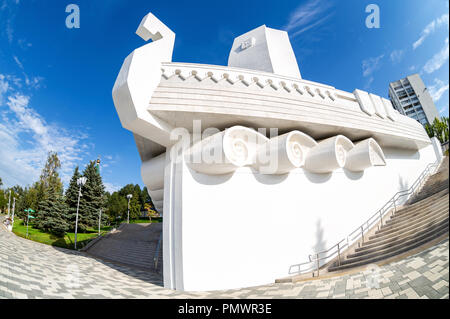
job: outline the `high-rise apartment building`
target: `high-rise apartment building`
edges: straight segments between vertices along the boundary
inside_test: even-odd
[[[418,121],[423,125],[433,123],[435,118],[439,118],[439,114],[437,110],[430,94],[427,88],[418,74],[414,74],[389,84],[389,96],[395,109],[402,114],[412,118]]]

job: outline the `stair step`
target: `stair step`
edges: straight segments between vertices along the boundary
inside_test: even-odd
[[[403,253],[423,245],[444,235],[448,234],[449,230],[449,204],[448,195],[449,191],[448,172],[448,156],[439,167],[439,171],[428,178],[422,188],[407,201],[404,206],[391,215],[379,229],[363,243],[361,247],[355,248],[353,253],[347,255],[345,260],[341,260],[341,266],[334,262],[332,266],[327,269],[333,271],[361,266],[387,259]]]
[[[438,208],[443,205],[448,205],[449,202],[447,197],[440,199],[434,201],[428,205],[418,208],[414,209],[407,213],[400,215],[395,214],[391,216],[389,220],[386,221],[386,225],[390,225],[400,221],[402,221],[410,219],[415,216],[418,216],[423,213],[427,211],[431,211],[434,209]]]
[[[449,189],[446,189],[429,197],[413,204],[408,204],[407,206],[397,210],[396,215],[400,216],[404,214],[406,214],[411,210],[420,209],[423,203],[423,205],[424,205],[428,203],[433,202],[438,198],[443,197],[447,194],[448,194]]]
[[[436,224],[432,227],[426,229],[416,233],[410,236],[404,237],[398,240],[393,240],[387,244],[375,246],[376,247],[361,249],[356,252],[356,253],[348,255],[347,257],[349,260],[356,257],[365,256],[375,253],[382,252],[386,250],[395,249],[403,245],[409,244],[411,242],[420,238],[425,234],[435,231],[439,231],[443,226],[448,228],[449,222],[448,224],[449,219],[447,218],[440,222],[441,223]]]
[[[111,233],[100,240],[97,243],[87,250],[89,254],[102,259],[123,264],[128,266],[137,267],[149,270],[154,271],[154,257],[156,253],[157,246],[162,230],[162,224],[122,224],[118,231]],[[160,269],[162,262],[162,246],[159,255],[159,260],[158,269]]]
[[[374,236],[369,236],[369,240],[386,236],[388,236],[391,234],[408,230],[415,227],[419,227],[425,225],[430,221],[436,218],[441,215],[448,213],[448,205],[441,208],[432,214],[426,215],[408,222],[398,224],[394,225],[396,227],[384,227],[383,228],[384,224],[381,229],[376,231]]]
[[[401,217],[396,217],[394,216],[383,225],[382,226],[380,232],[381,232],[398,227],[401,227],[406,224],[412,222],[410,221],[418,220],[436,212],[441,210],[441,209],[449,206],[449,200],[444,200],[435,203],[419,211],[415,212],[410,215],[404,215]]]
[[[391,242],[395,240],[400,240],[405,237],[413,236],[422,230],[421,228],[413,228],[405,232],[397,233],[394,235],[382,238],[381,240],[377,239],[374,239],[364,243],[361,247],[355,249],[355,251],[358,250],[369,249],[376,246],[380,245],[384,245]],[[434,221],[427,226],[432,227],[433,227],[438,224],[444,222],[447,218],[448,220],[448,216],[444,215]]]
[[[409,246],[404,247],[398,250],[371,258],[351,263],[341,264],[341,266],[332,266],[328,268],[329,272],[340,270],[357,267],[373,263],[399,255],[403,253],[418,247],[443,235],[448,233],[448,228],[444,228],[439,232],[434,233],[430,236],[420,241],[417,241],[413,244]]]

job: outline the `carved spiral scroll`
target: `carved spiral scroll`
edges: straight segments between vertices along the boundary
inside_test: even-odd
[[[208,137],[193,145],[187,154],[186,160],[191,168],[202,173],[214,175],[225,174],[233,172],[240,167],[254,165],[256,155],[259,145],[266,143],[268,139],[263,135],[252,129],[240,126],[235,126]]]
[[[317,142],[309,136],[299,131],[294,131],[269,139],[252,129],[240,126],[235,126],[207,137],[192,146],[188,152],[187,161],[191,168],[199,172],[214,175],[232,173],[239,167],[248,166],[254,167],[261,174],[286,174],[295,169],[301,168],[314,173],[329,173],[337,169],[342,168],[357,172],[372,166],[385,166],[386,162],[382,149],[372,137],[354,145],[346,136],[339,135]]]
[[[351,171],[356,171],[354,172],[362,171],[372,166],[385,166],[386,162],[384,154],[381,148],[378,144],[373,138],[369,138],[355,144],[354,148],[350,150],[348,154],[346,163],[345,168]]]
[[[310,150],[305,163],[305,168],[311,172],[320,173],[328,173],[345,166],[348,152],[354,147],[353,143],[349,139],[342,135],[338,135],[324,140]]]
[[[306,157],[310,149],[317,144],[311,137],[299,131],[294,131],[272,138],[259,147],[255,165],[261,174],[283,174],[287,173],[293,169],[301,167],[304,165]]]

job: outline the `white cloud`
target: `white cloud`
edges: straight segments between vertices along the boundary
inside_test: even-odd
[[[318,26],[324,23],[332,14],[324,15],[332,5],[331,1],[315,0],[309,0],[309,1],[297,7],[291,14],[289,18],[288,22],[283,29],[290,33],[291,38],[294,38],[301,34],[310,29]]]
[[[380,68],[381,64],[381,61],[384,56],[384,54],[377,57],[370,58],[363,60],[362,64],[363,74],[364,77],[370,76],[373,72]]]
[[[0,74],[0,103],[2,103],[3,99],[3,95],[7,92],[9,88],[9,84],[6,78],[3,74]]]
[[[108,182],[104,182],[105,190],[106,191],[110,193],[112,193],[121,189],[121,186],[116,185]]]
[[[71,132],[56,124],[50,124],[30,106],[30,97],[13,89],[13,83],[6,82],[7,76],[0,75],[0,86],[5,102],[0,104],[0,175],[5,185],[10,186],[17,184],[24,186],[31,184],[39,178],[41,170],[44,165],[49,151],[57,152],[62,166],[60,172],[63,183],[67,185],[73,172],[73,168],[82,160],[82,156],[88,149],[88,145],[83,142],[84,136]]]
[[[426,63],[423,68],[424,71],[429,74],[441,68],[444,63],[449,59],[449,38],[446,38],[445,42],[445,46],[429,60]]]
[[[18,66],[19,66],[19,68],[23,70],[24,69],[23,65],[20,61],[16,56],[13,56],[13,58]]]
[[[426,38],[431,34],[439,27],[446,25],[448,29],[449,23],[449,14],[447,13],[429,23],[424,29],[421,33],[420,37],[417,41],[413,43],[413,49],[415,49],[421,45],[422,45]]]
[[[373,82],[374,81],[374,77],[372,76],[369,78],[368,79],[365,85],[364,86],[364,90],[368,91],[370,89],[371,85]]]
[[[439,112],[439,114],[445,114],[445,112],[450,108],[447,106],[445,106],[441,108]]]
[[[44,78],[40,76],[29,78],[25,73],[25,83],[28,87],[36,89],[38,89],[41,87],[44,80]]]
[[[434,85],[428,87],[428,90],[432,98],[435,103],[439,101],[444,93],[449,90],[449,84],[442,81],[436,78],[435,80],[434,78]]]
[[[400,62],[401,62],[402,59],[404,55],[404,50],[395,50],[390,54],[390,58],[392,62],[392,63],[396,64]]]

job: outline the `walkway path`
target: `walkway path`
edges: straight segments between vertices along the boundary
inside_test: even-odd
[[[295,283],[276,284],[233,290],[185,293],[162,288],[161,279],[148,272],[114,264],[90,257],[83,253],[49,246],[24,239],[0,229],[0,298],[177,298],[426,298],[449,298],[449,243],[447,239],[425,251],[402,260],[379,268],[378,275],[364,272],[327,279]]]

